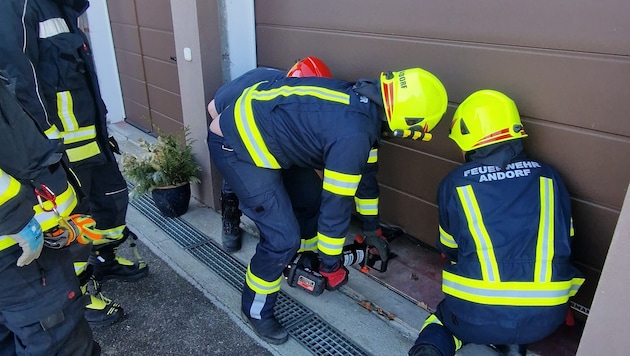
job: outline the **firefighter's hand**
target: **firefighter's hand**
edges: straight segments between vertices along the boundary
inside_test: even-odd
[[[423,141],[430,141],[432,138],[432,134],[421,130],[412,129],[404,130],[398,129],[393,131],[393,135],[394,137],[405,138],[409,138],[413,140],[417,140],[420,139]]]
[[[369,246],[377,249],[381,259],[385,264],[389,258],[390,252],[389,242],[387,240],[382,234],[381,230],[379,229],[374,231],[364,231],[364,239],[365,243]]]
[[[347,283],[348,279],[348,275],[349,273],[347,269],[339,263],[329,271],[331,272],[327,272],[322,269],[320,272],[326,279],[327,281],[326,285],[326,289],[332,291],[336,290]]]
[[[32,218],[26,226],[22,230],[15,234],[9,235],[9,237],[16,241],[22,249],[23,252],[16,262],[17,266],[21,267],[29,264],[40,256],[43,246],[44,240],[42,230],[40,225],[35,218]]]

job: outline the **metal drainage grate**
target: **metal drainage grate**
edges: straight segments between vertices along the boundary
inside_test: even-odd
[[[246,267],[239,261],[225,252],[209,237],[181,218],[169,218],[162,216],[149,195],[145,194],[129,203],[160,228],[183,248],[217,274],[238,291],[242,291]],[[275,307],[275,314],[279,321],[287,330],[292,337],[315,355],[329,356],[344,355],[368,355],[367,352],[347,339],[344,335],[316,314],[284,292],[280,291]]]

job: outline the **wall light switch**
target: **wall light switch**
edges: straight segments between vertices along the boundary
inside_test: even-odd
[[[192,61],[192,56],[191,49],[187,47],[185,47],[183,51],[184,53],[184,59],[187,61]]]

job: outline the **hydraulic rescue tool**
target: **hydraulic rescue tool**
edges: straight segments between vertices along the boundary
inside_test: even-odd
[[[383,242],[377,247],[368,244],[365,238],[361,235],[356,235],[355,239],[352,244],[344,246],[342,254],[342,262],[344,266],[348,267],[352,265],[360,265],[360,270],[365,273],[371,268],[380,272],[386,272],[388,261],[397,256],[389,251],[389,242],[404,233],[401,228],[388,226],[381,229],[378,234]],[[325,289],[327,280],[319,271],[320,261],[317,253],[312,251],[305,251],[295,255],[284,271],[284,275],[290,287],[298,287],[313,295],[320,295]],[[388,253],[388,258],[382,258],[381,253]]]

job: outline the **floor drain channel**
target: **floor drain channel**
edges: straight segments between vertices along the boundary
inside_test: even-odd
[[[213,240],[190,224],[180,218],[167,218],[162,216],[149,195],[145,194],[129,203],[164,231],[169,236],[193,256],[224,279],[234,288],[241,292],[246,268],[242,263],[222,250]],[[342,333],[325,321],[319,316],[281,290],[276,305],[276,316],[292,337],[315,355],[329,356],[354,355],[368,355],[367,352],[347,339]]]

